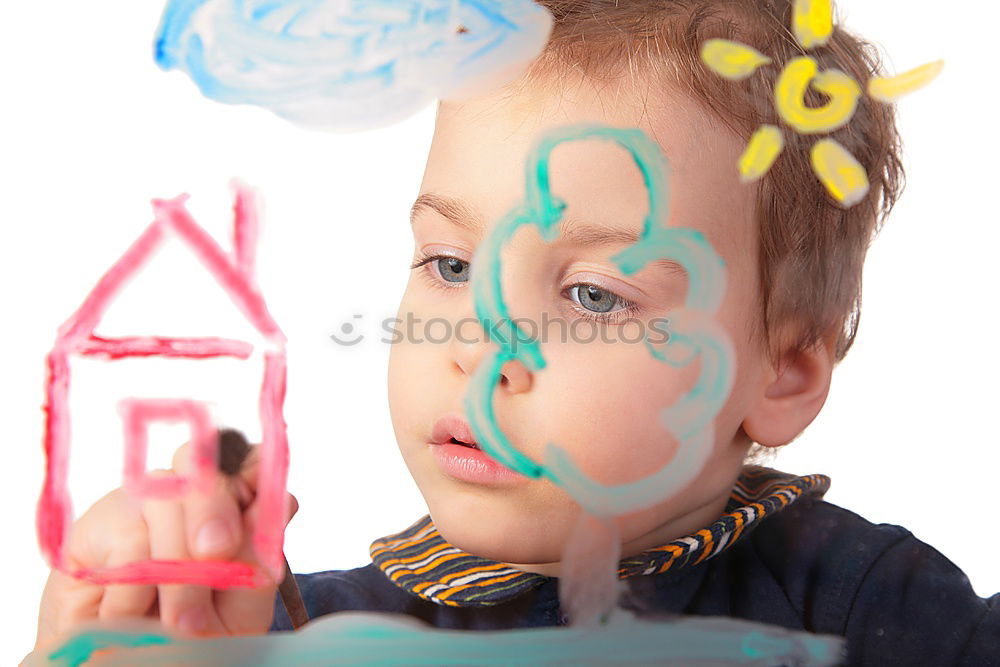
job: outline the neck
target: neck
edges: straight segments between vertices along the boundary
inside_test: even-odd
[[[703,503],[677,517],[631,537],[622,543],[621,558],[627,558],[652,548],[661,546],[681,537],[695,532],[705,527],[722,515],[730,494],[732,483],[724,491],[711,497]],[[526,564],[504,563],[516,569],[549,577],[559,577],[561,570],[561,560],[547,563],[530,563]],[[627,515],[618,519],[619,530],[624,535],[629,524]]]

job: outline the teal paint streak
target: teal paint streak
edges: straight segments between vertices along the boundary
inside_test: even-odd
[[[246,665],[289,667],[300,665],[552,665],[628,666],[661,664],[710,665],[759,665],[792,664],[817,667],[836,664],[841,661],[842,639],[835,637],[813,635],[736,619],[716,617],[667,618],[643,621],[617,609],[608,623],[598,629],[566,628],[542,628],[496,631],[438,630],[406,616],[360,612],[339,613],[317,619],[296,633],[278,633],[266,636],[204,640],[176,640],[166,645],[141,647],[140,635],[119,634],[119,650],[101,658],[106,667],[145,665],[229,666]]]
[[[489,331],[492,338],[510,358],[518,358],[529,370],[536,371],[545,368],[545,361],[536,342],[528,337],[511,320],[509,311],[502,295],[500,261],[500,254],[503,248],[513,237],[520,228],[533,222],[527,210],[516,209],[498,222],[493,231],[476,252],[476,260],[483,265],[472,263],[477,269],[473,269],[471,284],[477,317]],[[476,275],[485,277],[480,280],[476,279]]]
[[[517,357],[506,352],[492,351],[481,363],[479,369],[473,373],[466,401],[466,410],[470,424],[476,435],[479,446],[491,456],[505,465],[530,477],[537,479],[543,475],[544,469],[515,448],[497,423],[492,401],[469,401],[468,396],[491,396],[500,376],[502,366],[509,360]],[[485,430],[476,430],[476,424],[481,424]]]
[[[670,169],[658,146],[639,129],[622,129],[596,125],[579,125],[560,128],[543,137],[528,157],[526,167],[525,201],[499,221],[474,255],[471,281],[476,314],[499,348],[474,373],[463,404],[480,448],[507,466],[532,478],[546,477],[565,489],[587,512],[603,517],[615,516],[646,507],[669,497],[698,474],[710,454],[714,435],[713,422],[729,393],[733,381],[735,354],[726,332],[712,320],[725,294],[725,264],[698,230],[666,227],[670,209]],[[688,272],[690,288],[683,307],[671,313],[671,335],[662,350],[644,341],[653,358],[679,369],[699,358],[702,366],[694,388],[677,403],[662,410],[661,422],[681,443],[672,461],[651,475],[628,484],[601,485],[584,474],[563,448],[549,442],[542,465],[519,452],[497,425],[492,402],[504,362],[518,360],[534,373],[547,366],[539,346],[512,322],[501,288],[501,250],[521,227],[533,224],[547,243],[559,237],[558,225],[567,206],[550,191],[549,164],[553,150],[564,143],[585,140],[612,141],[628,151],[643,177],[648,196],[648,209],[638,243],[611,258],[626,275],[637,272],[650,262],[663,256],[677,262]]]
[[[76,667],[85,663],[91,658],[94,652],[108,648],[133,647],[140,647],[169,644],[172,640],[168,637],[156,634],[107,631],[108,632],[85,632],[74,637],[48,656],[49,664],[70,667]]]

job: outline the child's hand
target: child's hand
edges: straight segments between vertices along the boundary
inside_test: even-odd
[[[100,568],[149,559],[178,560],[237,560],[257,565],[251,539],[256,514],[255,491],[257,449],[252,449],[239,473],[230,478],[220,475],[216,488],[208,495],[193,492],[178,500],[135,499],[119,488],[95,503],[71,528],[67,551],[68,568]],[[40,609],[36,650],[60,638],[82,621],[96,619],[109,620],[147,616],[159,619],[166,627],[186,635],[202,636],[265,633],[271,624],[277,583],[262,588],[217,590],[200,586],[171,584],[98,586],[53,570],[45,587]],[[157,475],[183,474],[189,467],[189,445],[184,446],[175,453],[171,470],[151,473]],[[291,495],[288,521],[297,510],[297,501]]]

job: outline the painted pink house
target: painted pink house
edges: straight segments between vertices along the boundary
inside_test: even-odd
[[[214,337],[185,338],[148,336],[110,338],[95,336],[94,330],[122,287],[171,233],[182,241],[227,293],[249,323],[267,341],[259,395],[259,413],[262,433],[256,500],[260,516],[252,538],[260,563],[273,574],[282,572],[288,448],[283,412],[286,375],[285,337],[270,314],[253,277],[258,214],[251,189],[236,184],[234,208],[233,253],[226,253],[195,221],[185,209],[186,194],[172,200],[153,200],[154,220],[105,274],[75,313],[60,327],[54,347],[47,358],[45,454],[46,475],[37,513],[37,529],[41,550],[51,566],[76,577],[99,583],[198,583],[217,587],[252,586],[263,581],[262,572],[243,562],[146,561],[98,570],[70,569],[63,548],[73,516],[67,485],[70,439],[68,404],[71,355],[100,358],[111,361],[139,357],[198,359],[225,357],[248,360],[255,346],[247,341]],[[218,473],[218,439],[205,404],[189,399],[132,399],[120,402],[126,441],[124,488],[138,495],[169,497],[209,487]],[[193,470],[187,477],[149,477],[145,470],[147,426],[157,420],[186,422],[191,427]]]

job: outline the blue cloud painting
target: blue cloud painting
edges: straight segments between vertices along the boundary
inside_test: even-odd
[[[552,28],[551,14],[530,0],[169,0],[155,38],[155,59],[161,68],[186,71],[206,97],[225,103],[260,105],[302,126],[340,131],[372,129],[405,119],[437,98],[453,97],[484,86],[504,84],[541,52]]]

